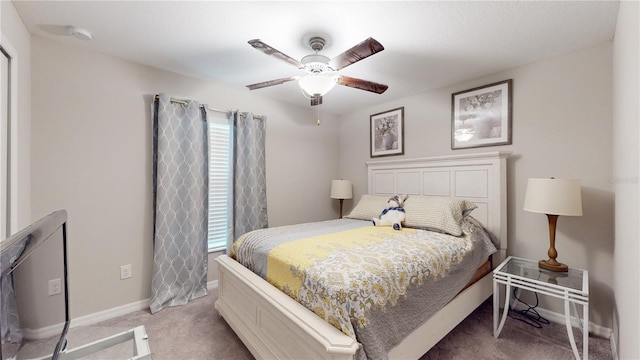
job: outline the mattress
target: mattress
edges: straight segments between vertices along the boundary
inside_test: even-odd
[[[230,255],[242,264],[346,334],[356,339],[362,345],[357,358],[385,358],[387,353],[409,333],[441,308],[469,283],[476,271],[496,249],[489,235],[478,221],[467,215],[462,221],[463,235],[458,237],[425,230],[407,228],[397,231],[389,227],[375,227],[368,221],[345,219],[278,227],[254,231],[244,235],[234,244]]]

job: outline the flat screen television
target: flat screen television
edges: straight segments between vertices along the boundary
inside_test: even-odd
[[[69,298],[67,275],[67,236],[66,232],[67,214],[65,210],[59,210],[44,217],[4,240],[0,241],[0,266],[1,270],[0,301],[0,360],[19,359],[58,359],[59,353],[66,348],[66,335],[70,325],[69,310]]]

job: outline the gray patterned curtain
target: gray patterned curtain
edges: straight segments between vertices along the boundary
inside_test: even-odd
[[[150,309],[152,314],[166,307],[182,305],[193,299],[206,295],[208,258],[207,239],[208,183],[206,106],[202,107],[195,101],[188,101],[184,104],[175,102],[166,94],[160,94],[158,100],[154,103],[153,120],[154,224],[154,259],[152,277],[152,291]]]
[[[234,178],[231,183],[233,196],[230,196],[234,211],[230,222],[228,248],[238,237],[247,232],[257,229],[268,227],[266,187],[266,159],[265,155],[266,121],[266,116],[255,117],[252,113],[236,113],[232,115],[232,142],[234,147],[232,153],[232,165]]]

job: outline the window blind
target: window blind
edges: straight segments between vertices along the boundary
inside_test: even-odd
[[[209,183],[208,228],[208,248],[210,252],[213,251],[223,250],[226,246],[228,231],[228,217],[230,209],[228,209],[228,191],[230,178],[229,169],[230,133],[229,121],[225,118],[210,117],[209,122]]]

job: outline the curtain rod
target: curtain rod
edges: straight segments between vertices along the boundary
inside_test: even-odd
[[[173,98],[169,98],[172,103],[176,103],[184,105],[186,105],[189,103],[185,100],[177,99]],[[225,113],[229,113],[233,111],[230,110],[227,110],[219,109],[211,107],[208,107],[208,110]],[[159,100],[159,95],[155,95],[154,100],[157,101]],[[204,108],[204,105],[200,105],[200,108]]]
[[[215,108],[208,106],[208,110],[224,113],[231,113],[234,111],[230,110],[226,110]],[[187,105],[189,103],[185,100],[177,99],[173,98],[169,98],[172,103],[178,103],[183,105]],[[259,115],[253,115],[253,118],[259,120],[263,120],[265,116]],[[158,101],[160,96],[156,94],[154,97],[154,101]],[[241,112],[240,116],[247,116],[242,113]],[[204,108],[204,105],[200,105],[200,108]]]

